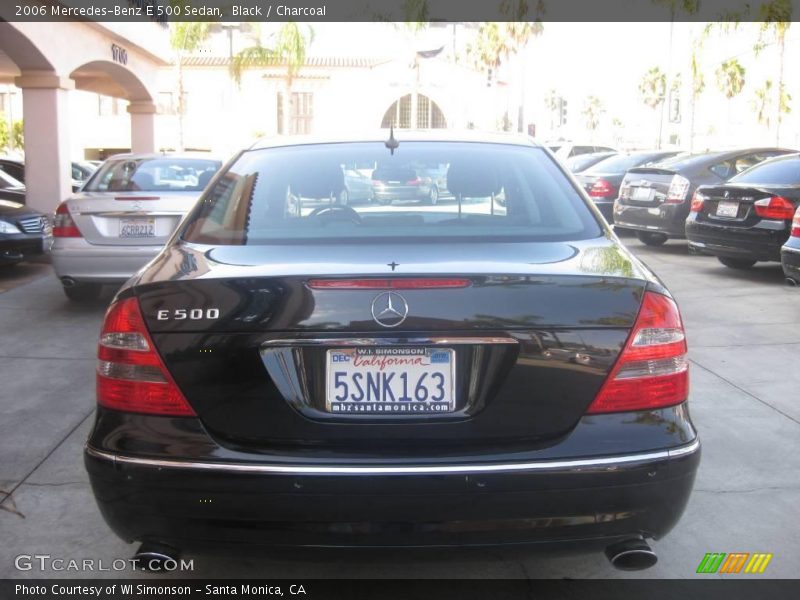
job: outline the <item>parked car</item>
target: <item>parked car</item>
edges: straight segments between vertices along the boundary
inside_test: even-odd
[[[26,189],[23,183],[17,180],[4,171],[0,170],[0,199],[7,200],[21,204],[25,204],[25,197]]]
[[[566,166],[571,172],[576,173],[582,172],[605,159],[615,155],[617,152],[609,151],[604,152],[597,152],[585,154],[581,154],[573,156],[564,161]]]
[[[368,202],[372,201],[372,180],[358,169],[344,167],[344,176],[345,186],[339,197],[339,202],[344,205],[359,202]]]
[[[221,164],[219,160],[202,155],[160,154],[123,154],[109,159],[92,176],[82,189],[57,207],[54,222],[53,266],[68,298],[77,301],[96,299],[104,283],[121,284],[157,254],[180,220],[191,207]]]
[[[421,178],[411,164],[403,164],[399,166],[385,164],[379,164],[371,176],[372,190],[372,198],[380,204],[387,205],[397,201],[413,201],[427,203],[433,205],[437,204],[439,197],[438,189],[429,178]]]
[[[800,285],[800,206],[796,212],[794,217],[790,236],[786,243],[781,250],[781,260],[783,271],[786,277],[787,283],[794,286]]]
[[[655,246],[663,244],[671,237],[685,238],[685,222],[690,210],[690,200],[698,185],[715,185],[722,184],[735,175],[768,158],[793,152],[792,150],[776,148],[752,148],[732,151],[679,155],[651,166],[631,168],[623,179],[618,197],[614,205],[614,221],[616,229],[632,229],[643,243]]]
[[[556,157],[563,161],[575,156],[586,154],[602,152],[617,152],[614,148],[608,146],[604,146],[591,143],[557,142],[547,143],[548,148],[556,155]]]
[[[46,216],[20,203],[5,199],[0,199],[0,266],[5,266],[17,263],[30,257],[40,255],[49,251],[52,240],[52,232],[50,222]]]
[[[71,187],[73,192],[77,191],[90,176],[94,170],[90,165],[82,161],[73,161],[71,164]],[[25,171],[24,162],[13,158],[0,158],[0,171],[3,171],[24,184],[25,182]]]
[[[660,151],[646,150],[620,153],[600,161],[579,174],[577,178],[608,222],[613,224],[613,204],[619,193],[619,188],[627,170],[639,166],[649,165],[679,155],[680,151]]]
[[[716,256],[721,263],[731,268],[749,268],[759,261],[781,261],[781,248],[788,240],[792,226],[792,220],[800,201],[800,154],[790,154],[767,160],[732,178],[724,185],[698,187],[694,194],[689,215],[685,223],[685,228],[690,250]]]
[[[216,177],[159,256],[126,283],[107,311],[99,342],[96,421],[85,450],[86,466],[103,519],[126,541],[142,541],[137,557],[170,556],[197,545],[430,546],[543,543],[605,548],[618,568],[645,568],[657,560],[644,538],[664,536],[678,521],[690,495],[700,456],[697,434],[689,416],[687,349],[679,310],[668,291],[612,234],[550,153],[521,135],[402,131],[393,156],[384,144],[385,132],[357,140],[272,138],[241,153]],[[459,201],[430,207],[406,203],[360,206],[326,205],[309,212],[285,211],[286,189],[302,197],[337,197],[345,185],[341,166],[359,158],[373,158],[385,171],[408,176],[405,165],[424,159],[448,164],[447,187]],[[506,197],[503,209],[490,202],[499,193]]]

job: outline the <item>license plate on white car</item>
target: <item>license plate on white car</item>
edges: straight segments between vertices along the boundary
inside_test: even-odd
[[[155,218],[132,218],[130,219],[120,219],[119,226],[119,238],[144,238],[155,237]]]
[[[735,217],[738,215],[739,203],[735,202],[720,201],[717,206],[716,212],[716,216],[727,217]]]
[[[407,347],[370,347],[328,350],[326,358],[326,408],[329,413],[344,414],[406,415],[447,413],[455,411],[455,351],[447,348]]]

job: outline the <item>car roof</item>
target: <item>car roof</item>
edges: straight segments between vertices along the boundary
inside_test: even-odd
[[[436,129],[431,130],[397,129],[394,133],[394,138],[401,144],[405,141],[460,142],[505,144],[533,147],[542,146],[529,136],[517,133],[489,132],[470,130]],[[389,139],[390,129],[379,129],[366,132],[334,135],[273,136],[261,139],[248,148],[250,150],[303,145],[357,142],[383,142]]]

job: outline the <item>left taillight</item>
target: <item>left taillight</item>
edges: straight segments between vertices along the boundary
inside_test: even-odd
[[[596,198],[606,198],[613,197],[616,191],[613,186],[607,180],[600,178],[595,181],[589,191],[589,196]]]
[[[68,238],[78,238],[83,237],[73,219],[66,202],[63,202],[57,208],[54,216],[53,227],[53,237]]]
[[[687,348],[684,329],[677,305],[671,298],[655,292],[647,291],[644,296],[637,320],[625,345],[607,379],[587,411],[590,414],[647,410],[675,405],[687,400],[689,385]]]
[[[778,196],[774,196],[769,198],[765,198],[754,202],[754,208],[757,215],[762,218],[782,220],[792,219],[795,212],[795,207],[793,203],[785,198]]]
[[[125,412],[175,416],[195,416],[194,412],[170,375],[156,350],[146,327],[136,298],[126,298],[111,305],[106,313],[98,347],[97,384],[97,401],[100,406]]]
[[[795,213],[792,224],[791,233],[791,237],[796,237],[800,238],[800,208],[799,206]]]

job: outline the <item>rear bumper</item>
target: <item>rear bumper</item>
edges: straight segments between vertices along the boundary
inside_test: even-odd
[[[686,223],[686,234],[690,248],[699,252],[724,257],[750,259],[758,261],[781,261],[781,248],[788,238],[789,231],[778,231],[754,228],[736,228],[711,225],[698,222],[690,217]]]
[[[23,260],[27,257],[41,255],[49,251],[52,238],[41,234],[23,234],[10,235],[6,234],[0,235],[0,264],[12,264]]]
[[[597,457],[519,462],[455,462],[372,466],[316,464],[238,463],[198,460],[171,460],[137,457],[86,448],[85,462],[100,510],[110,527],[124,540],[158,541],[182,548],[252,545],[259,546],[457,546],[514,544],[604,544],[634,536],[661,538],[677,523],[688,500],[700,458],[700,445],[696,438],[692,442],[655,451]]]
[[[678,204],[663,204],[653,207],[624,205],[616,201],[613,210],[613,221],[616,227],[626,229],[666,234],[671,237],[680,238],[685,237],[685,221],[689,211],[689,207],[686,203]]]
[[[83,239],[58,238],[54,243],[52,250],[52,261],[57,278],[70,277],[79,282],[124,282],[151,260],[161,251],[162,246],[129,246],[91,245]]]
[[[783,271],[786,277],[793,279],[800,284],[800,240],[797,238],[791,238],[789,242],[781,249],[781,260]]]
[[[598,199],[592,198],[595,205],[609,224],[614,224],[614,200],[610,200]]]

